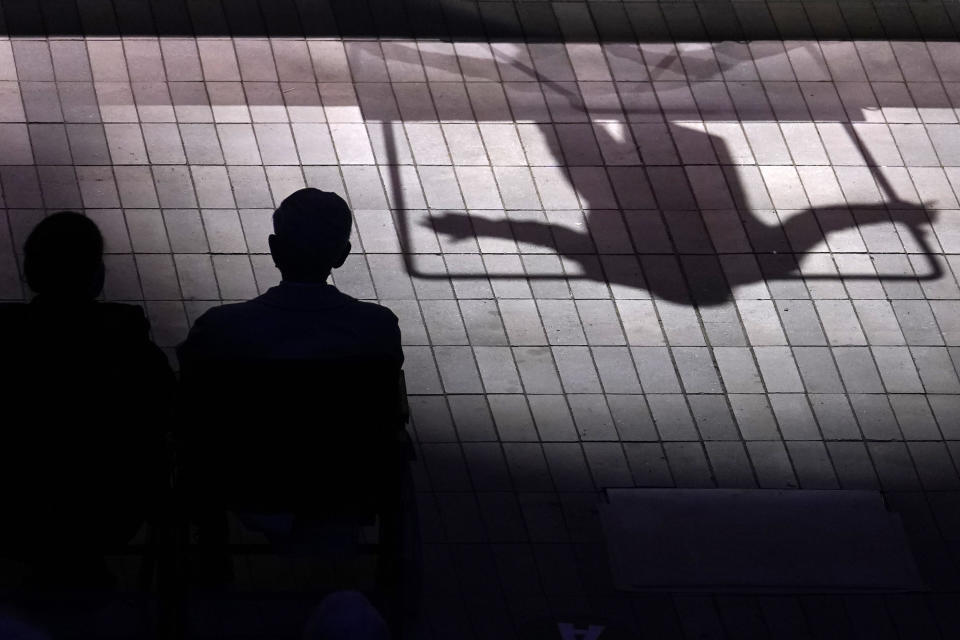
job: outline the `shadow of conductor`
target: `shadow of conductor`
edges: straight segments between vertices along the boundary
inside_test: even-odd
[[[577,191],[586,220],[584,232],[559,224],[525,220],[502,221],[454,212],[437,215],[428,223],[435,231],[464,239],[472,235],[513,239],[550,248],[579,267],[576,277],[649,291],[655,297],[677,303],[711,307],[729,302],[736,287],[776,279],[833,279],[930,280],[939,278],[943,270],[926,235],[938,212],[899,198],[881,172],[873,173],[887,204],[839,203],[834,207],[775,212],[772,203],[765,205],[766,220],[751,202],[736,170],[726,142],[718,136],[691,128],[671,126],[675,143],[716,157],[711,164],[691,164],[675,159],[670,165],[608,166],[609,174],[620,173],[616,199],[607,179],[578,179],[557,148],[553,150],[569,184]],[[829,234],[875,224],[895,225],[908,233],[929,262],[928,273],[917,275],[862,273],[849,275],[800,273],[802,259],[818,246],[824,246]],[[605,156],[636,157],[650,142],[634,139],[624,125],[624,136],[616,137],[601,124],[592,127]],[[545,79],[522,62],[511,63],[565,99],[575,111],[586,112],[579,94],[562,84]],[[845,127],[870,168],[875,164],[851,126]],[[607,114],[591,108],[591,115],[629,116],[618,109]],[[551,123],[540,124],[547,140],[553,136]],[[529,274],[530,279],[558,277]],[[602,237],[608,246],[596,242]],[[688,181],[696,173],[696,182]]]

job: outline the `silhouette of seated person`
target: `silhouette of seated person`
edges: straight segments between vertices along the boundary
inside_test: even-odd
[[[3,355],[0,381],[6,412],[0,452],[0,475],[3,481],[5,518],[0,533],[4,553],[14,555],[32,566],[38,581],[95,578],[109,580],[102,557],[104,550],[127,542],[140,527],[163,487],[164,443],[175,380],[164,353],[150,341],[148,321],[139,305],[96,302],[104,282],[103,240],[94,222],[78,213],[58,212],[41,221],[25,241],[23,266],[28,286],[37,294],[29,303],[0,304],[0,351]]]
[[[287,197],[273,215],[274,234],[268,237],[272,257],[283,278],[280,283],[251,301],[214,307],[197,319],[185,342],[178,349],[184,393],[191,419],[180,439],[184,444],[184,482],[196,502],[193,515],[205,539],[216,545],[226,534],[221,508],[231,508],[247,526],[267,534],[273,542],[291,541],[310,522],[370,506],[353,504],[357,495],[367,495],[379,478],[368,470],[385,461],[377,457],[398,423],[392,413],[403,358],[397,317],[386,307],[354,299],[327,282],[332,269],[342,266],[350,251],[351,211],[337,194],[306,188]],[[329,493],[342,493],[340,502]]]

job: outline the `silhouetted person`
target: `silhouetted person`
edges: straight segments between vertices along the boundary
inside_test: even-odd
[[[376,446],[363,425],[371,407],[390,405],[382,390],[396,391],[403,358],[397,317],[386,307],[352,298],[326,282],[332,269],[342,266],[350,251],[351,211],[338,195],[309,188],[297,191],[285,199],[273,215],[274,234],[269,237],[270,250],[282,277],[281,283],[253,300],[211,308],[195,322],[186,341],[178,348],[183,384],[192,420],[184,427],[186,481],[197,503],[193,514],[201,529],[201,538],[216,546],[225,533],[225,521],[218,507],[234,507],[246,524],[279,542],[297,528],[295,514],[303,515],[300,505],[311,502],[310,494],[340,486],[353,487],[361,480],[353,472],[360,467],[339,456],[341,451],[371,451],[368,460],[375,460]]]
[[[270,252],[282,278],[279,284],[253,300],[213,308],[198,318],[185,342],[177,350],[182,366],[188,367],[193,358],[337,359],[370,356],[388,357],[396,361],[397,372],[403,362],[397,318],[387,307],[354,299],[327,282],[330,272],[343,264],[350,252],[350,231],[353,219],[346,202],[334,193],[307,188],[295,192],[285,199],[273,215],[273,235],[269,236]]]
[[[13,553],[33,566],[36,577],[43,585],[69,578],[108,580],[102,560],[102,550],[126,542],[138,529],[162,487],[163,440],[175,381],[165,355],[149,340],[147,320],[140,306],[96,302],[104,282],[103,241],[96,224],[78,213],[60,212],[39,222],[24,244],[24,270],[28,286],[37,294],[29,304],[0,304],[1,391],[6,411],[0,449],[4,520],[0,529],[1,553]]]

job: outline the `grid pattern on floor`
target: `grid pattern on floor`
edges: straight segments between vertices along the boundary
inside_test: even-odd
[[[253,297],[279,280],[265,245],[273,206],[305,184],[343,193],[355,211],[354,253],[333,280],[346,293],[387,304],[401,320],[413,423],[429,597],[424,637],[515,637],[524,620],[585,610],[657,637],[760,634],[788,638],[786,630],[873,623],[904,637],[947,637],[954,595],[876,598],[768,598],[631,596],[611,593],[595,506],[599,488],[637,486],[881,489],[905,518],[923,570],[938,589],[955,588],[960,439],[960,43],[910,41],[615,44],[161,37],[0,39],[0,299],[24,299],[19,265],[23,241],[36,221],[58,208],[81,209],[103,229],[108,252],[105,298],[144,304],[157,342],[171,353],[197,316],[212,305]]]

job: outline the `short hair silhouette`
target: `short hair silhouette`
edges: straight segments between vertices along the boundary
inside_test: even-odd
[[[337,194],[312,188],[304,188],[293,193],[284,200],[273,216],[274,234],[270,236],[269,243],[274,260],[284,280],[324,281],[332,269],[342,265],[350,251],[349,239],[352,225],[352,215],[346,202]]]
[[[63,211],[51,215],[40,222],[28,236],[24,249],[24,271],[28,286],[37,294],[53,297],[76,298],[95,298],[102,290],[104,277],[103,250],[103,238],[96,224],[84,215],[75,212]]]

